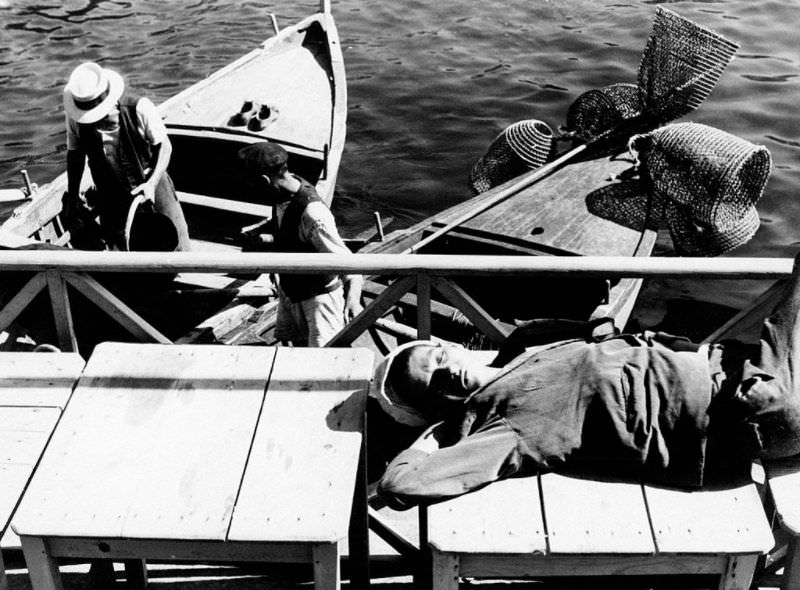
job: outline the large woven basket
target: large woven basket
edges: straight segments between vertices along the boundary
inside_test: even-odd
[[[682,254],[695,255],[716,255],[743,244],[753,236],[759,225],[755,205],[763,194],[771,170],[772,160],[767,149],[719,129],[696,123],[676,123],[630,139],[632,148],[639,153],[641,168],[647,175],[652,192],[666,202],[665,216],[677,251]]]
[[[567,112],[564,130],[578,138],[587,141],[604,133],[618,128],[627,120],[639,115],[643,108],[643,95],[641,90],[636,84],[620,83],[584,92],[571,104]]]
[[[474,164],[469,176],[469,186],[475,194],[480,194],[527,171],[540,167],[549,159],[553,145],[553,131],[547,124],[538,120],[533,119],[516,122],[505,129],[493,140],[486,153]]]

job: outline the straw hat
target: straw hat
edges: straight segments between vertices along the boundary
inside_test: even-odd
[[[622,217],[632,220],[663,221],[669,229],[677,252],[682,255],[697,256],[716,256],[746,243],[755,233],[759,226],[759,217],[755,205],[762,195],[771,171],[772,160],[768,150],[724,131],[705,125],[693,123],[675,123],[631,138],[629,146],[639,159],[639,180],[627,180],[594,192],[587,197],[588,210],[600,216],[630,226]]]
[[[84,62],[74,69],[64,89],[63,98],[65,112],[70,118],[78,123],[85,124],[95,123],[107,115],[118,101],[124,90],[124,80],[119,74],[92,62]]]
[[[535,169],[546,163],[552,151],[553,131],[547,124],[538,120],[533,119],[520,121],[509,126],[494,139],[487,151],[474,165],[469,175],[469,184],[475,195],[484,192],[529,170]]]
[[[441,345],[436,342],[428,340],[414,340],[399,346],[390,352],[377,366],[371,386],[370,395],[376,399],[383,410],[397,422],[406,426],[419,427],[427,426],[430,422],[422,413],[413,407],[403,402],[402,396],[395,391],[387,381],[388,374],[392,363],[399,353],[415,346],[424,345],[437,347]]]

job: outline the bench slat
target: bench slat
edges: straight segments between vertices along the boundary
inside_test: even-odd
[[[765,464],[770,490],[781,525],[793,535],[800,535],[800,459],[791,459],[778,462],[769,462]]]
[[[226,347],[103,343],[95,349],[15,517],[17,529],[33,535],[224,540],[258,416],[275,350],[263,347]],[[64,490],[63,496],[53,498],[53,489]],[[158,458],[143,462],[142,457]]]
[[[773,537],[755,486],[753,483],[736,487],[718,490],[682,491],[645,485],[645,495],[649,507],[657,549],[661,553],[762,553],[767,551],[773,546]]]
[[[542,494],[545,517],[547,523],[551,554],[618,553],[653,554],[655,549],[641,485],[630,483],[608,482],[568,477],[553,473],[541,475]]]
[[[279,348],[271,375],[262,413],[257,429],[246,474],[243,480],[228,539],[232,541],[265,540],[338,542],[347,535],[356,471],[362,438],[364,405],[373,365],[372,353],[364,349],[301,349]]]
[[[42,406],[63,408],[84,366],[84,360],[76,353],[43,353],[5,352],[0,354],[0,406]]]
[[[60,415],[58,408],[0,408],[0,537],[2,537],[20,497]]]
[[[538,482],[536,476],[499,481],[472,493],[429,507],[429,541],[437,550],[461,553],[546,553],[545,531],[541,508]]]

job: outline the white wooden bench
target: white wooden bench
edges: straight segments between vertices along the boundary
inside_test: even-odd
[[[748,590],[759,557],[773,546],[773,537],[754,483],[730,489],[689,492],[631,483],[603,482],[551,474],[497,482],[481,490],[428,508],[429,542],[432,552],[434,590],[457,590],[461,577],[490,578],[545,578],[549,577],[702,574],[718,574],[720,590]]]
[[[19,540],[8,526],[23,493],[78,378],[85,363],[77,353],[38,353],[4,352],[0,355],[0,549],[8,550],[20,548]],[[2,551],[0,551],[0,590],[6,590],[7,586]]]

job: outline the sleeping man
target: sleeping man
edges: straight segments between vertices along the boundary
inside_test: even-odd
[[[379,366],[372,386],[382,408],[399,423],[425,429],[415,442],[391,461],[379,483],[378,494],[392,507],[400,509],[454,497],[499,479],[550,470],[601,477],[642,479],[671,486],[696,488],[726,478],[742,476],[754,458],[782,458],[800,454],[800,392],[793,376],[800,370],[800,357],[792,352],[799,343],[800,258],[798,254],[786,294],[763,325],[760,343],[751,346],[731,340],[702,346],[664,333],[614,334],[602,338],[578,337],[563,339],[487,366],[475,365],[468,350],[421,340],[398,347]],[[500,358],[510,356],[501,348]]]

